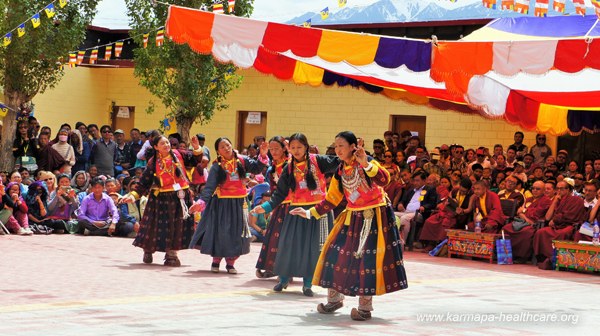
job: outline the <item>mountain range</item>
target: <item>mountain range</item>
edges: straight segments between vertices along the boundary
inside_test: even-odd
[[[339,10],[330,7],[330,15],[326,20],[322,20],[319,12],[307,12],[286,22],[290,24],[301,24],[310,18],[312,25],[367,23],[412,22],[446,21],[472,19],[506,17],[517,17],[523,15],[510,11],[484,8],[480,0],[474,1],[453,2],[442,0],[435,1],[417,0],[381,0],[367,6],[346,7]],[[566,13],[574,12],[573,4],[568,0],[566,9]],[[549,15],[561,15],[550,8]],[[529,11],[533,14],[533,5]]]

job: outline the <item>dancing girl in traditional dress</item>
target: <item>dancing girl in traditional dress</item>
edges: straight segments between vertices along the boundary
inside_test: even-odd
[[[319,312],[325,314],[334,312],[343,306],[344,295],[359,296],[359,306],[351,310],[351,319],[363,321],[371,318],[372,296],[385,294],[407,288],[407,280],[403,262],[401,241],[394,219],[394,213],[383,189],[390,181],[389,172],[373,159],[368,157],[363,148],[357,146],[357,138],[352,132],[346,131],[338,134],[335,139],[335,152],[342,161],[330,184],[325,200],[310,209],[299,208],[293,209],[290,213],[303,218],[316,219],[330,211],[346,197],[348,203],[345,211],[336,218],[336,222],[322,250],[314,275],[313,284],[328,288],[328,301],[317,306]]]

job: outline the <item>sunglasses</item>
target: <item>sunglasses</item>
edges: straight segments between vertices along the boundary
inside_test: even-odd
[[[392,158],[392,156],[390,155],[384,155],[385,158]]]
[[[455,151],[456,154],[464,154],[464,151]]]
[[[106,130],[101,133],[113,133],[113,132],[109,130]]]
[[[54,179],[52,178],[48,178],[44,179],[44,181],[51,181]]]

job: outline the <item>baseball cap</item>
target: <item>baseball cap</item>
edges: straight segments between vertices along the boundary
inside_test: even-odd
[[[122,129],[118,129],[114,131],[113,134],[124,134],[124,131]]]
[[[476,155],[485,155],[485,153],[484,149],[480,148],[476,150]]]

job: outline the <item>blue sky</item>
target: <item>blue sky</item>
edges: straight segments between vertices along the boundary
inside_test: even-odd
[[[307,12],[317,12],[326,7],[333,13],[338,10],[337,0],[254,0],[255,9],[252,17],[258,19],[267,21],[284,22]],[[124,0],[101,0],[98,6],[98,13],[93,23],[94,25],[116,29],[128,27],[128,19],[126,15],[126,8]],[[453,3],[448,0],[418,0],[421,2],[435,2],[445,7],[459,6],[471,4],[477,2],[481,3],[481,0],[459,0]],[[367,6],[379,0],[348,0],[348,7]],[[587,5],[591,6],[591,0],[586,0]],[[169,0],[161,0],[165,2],[169,2]],[[392,0],[395,1],[406,1],[404,0]]]
[[[333,13],[338,9],[337,0],[255,0],[254,4],[255,8],[253,18],[269,21],[283,22],[310,11],[317,12],[328,6]],[[126,28],[128,23],[126,12],[125,0],[101,0],[98,7],[98,13],[94,21],[95,25],[111,28]],[[348,0],[348,7],[361,6],[365,6],[375,2],[378,0]],[[461,3],[467,4],[475,2],[479,2],[482,0],[457,0]],[[444,2],[449,3],[447,0],[419,0],[425,2],[436,2],[440,3]],[[167,0],[162,0],[165,2],[170,2]]]

